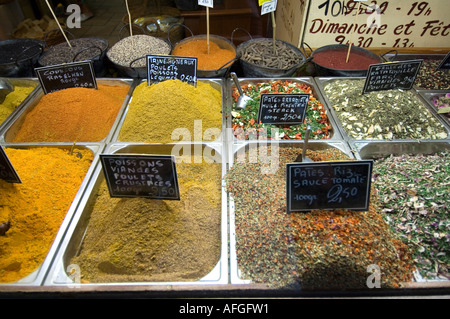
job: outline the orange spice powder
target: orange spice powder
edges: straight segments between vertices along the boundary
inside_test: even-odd
[[[215,42],[209,41],[210,46],[209,55],[208,52],[207,40],[192,40],[185,43],[180,44],[175,47],[172,54],[175,56],[198,57],[198,70],[217,70],[235,58],[235,52],[230,50],[220,48]]]
[[[13,140],[13,142],[97,142],[107,137],[109,133],[129,90],[129,86],[109,85],[99,84],[98,89],[78,88],[71,88],[50,93],[42,97],[38,103],[26,116],[24,121]]]

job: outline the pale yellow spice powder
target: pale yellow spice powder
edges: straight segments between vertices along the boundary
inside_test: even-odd
[[[195,141],[207,141],[216,140],[222,129],[222,95],[221,91],[204,82],[198,81],[196,87],[179,80],[168,80],[149,86],[146,81],[137,86],[133,94],[123,125],[119,134],[118,140],[124,142],[170,143],[182,140]]]

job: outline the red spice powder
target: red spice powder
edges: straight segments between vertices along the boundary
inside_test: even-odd
[[[314,62],[321,66],[333,69],[344,70],[364,70],[368,69],[371,64],[376,64],[380,63],[380,60],[369,56],[365,53],[354,50],[350,50],[350,53],[348,63],[346,61],[347,56],[348,52],[348,48],[337,48],[332,50],[327,50],[319,52],[313,54],[313,58]]]

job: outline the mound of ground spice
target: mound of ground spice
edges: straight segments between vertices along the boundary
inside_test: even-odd
[[[34,87],[30,86],[17,86],[16,84],[14,91],[8,94],[5,99],[0,105],[0,124],[4,122],[13,111],[27,98],[34,89]]]
[[[367,269],[372,265],[379,267],[381,274],[380,283],[383,288],[399,287],[401,283],[412,280],[412,266],[408,248],[390,228],[382,218],[378,209],[376,197],[372,195],[370,209],[366,212],[343,210],[317,210],[309,212],[286,214],[286,173],[285,164],[294,162],[299,152],[299,148],[279,147],[279,170],[273,174],[263,174],[261,168],[265,165],[260,157],[257,162],[239,161],[232,166],[226,176],[227,188],[235,203],[236,249],[238,262],[243,278],[277,287],[291,287],[299,284],[302,289],[320,290],[367,289],[367,281],[370,274]],[[349,160],[348,156],[336,149],[331,148],[323,151],[308,151],[306,155],[314,161]],[[259,154],[271,154],[273,146],[269,146],[267,150]]]
[[[78,149],[70,155],[67,150],[49,147],[41,148],[20,149],[6,148],[5,151],[23,183],[14,185],[0,180],[0,224],[10,222],[11,226],[4,236],[0,236],[0,282],[6,283],[18,281],[35,271],[43,262],[48,252],[74,198],[93,160],[93,155],[90,150]]]
[[[126,115],[124,122],[120,130],[118,140],[125,142],[145,142],[170,143],[179,140],[181,134],[183,140],[194,141],[204,140],[208,141],[217,139],[222,129],[222,96],[221,91],[213,88],[209,83],[198,81],[196,87],[178,80],[168,80],[149,86],[144,82],[135,88]],[[210,136],[206,131],[218,133]]]
[[[71,262],[80,266],[82,281],[87,282],[191,281],[198,280],[209,273],[220,259],[221,191],[221,166],[217,163],[208,163],[195,156],[191,158],[183,156],[177,159],[177,172],[181,199],[177,201],[140,198],[111,198],[105,182],[101,184],[93,204],[85,237],[79,254],[72,258]]]
[[[198,58],[197,65],[199,70],[217,70],[223,67],[228,67],[227,63],[232,61],[236,57],[236,52],[227,49],[223,49],[213,41],[210,41],[209,46],[209,53],[208,50],[207,40],[192,40],[176,45],[173,50],[172,55],[177,56],[196,57]]]
[[[23,123],[12,141],[15,142],[97,142],[107,137],[129,90],[129,86],[114,86],[99,84],[98,89],[78,88],[71,88],[50,93],[43,96],[35,107],[25,115],[25,119]]]

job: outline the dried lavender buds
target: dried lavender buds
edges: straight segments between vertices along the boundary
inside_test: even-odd
[[[410,91],[394,90],[372,92],[362,95],[364,80],[335,80],[324,84],[324,90],[344,129],[351,138],[359,140],[423,139],[442,139],[447,138],[447,133],[443,125],[431,113],[416,95]]]
[[[438,277],[450,279],[450,218],[449,214],[450,202],[449,192],[450,184],[448,177],[450,173],[450,153],[445,152],[432,155],[412,155],[392,156],[377,160],[374,165],[374,172],[373,184],[378,190],[384,217],[396,232],[400,233],[402,238],[414,251],[414,262],[423,278],[432,279]]]
[[[368,212],[357,212],[345,210],[318,210],[305,213],[286,213],[285,177],[285,163],[294,162],[301,149],[293,147],[279,147],[279,170],[274,174],[264,175],[261,170],[263,161],[260,157],[257,163],[236,162],[226,176],[227,187],[235,205],[236,244],[237,262],[244,278],[252,281],[278,287],[292,287],[298,284],[304,289],[322,290],[335,289],[367,289],[368,267],[376,265],[381,271],[381,287],[398,287],[401,283],[412,279],[412,261],[409,255],[408,248],[394,233],[378,211],[375,196]],[[348,156],[336,149],[331,148],[323,151],[308,151],[306,155],[314,161],[348,160]],[[269,146],[262,154],[271,154],[273,146]]]

